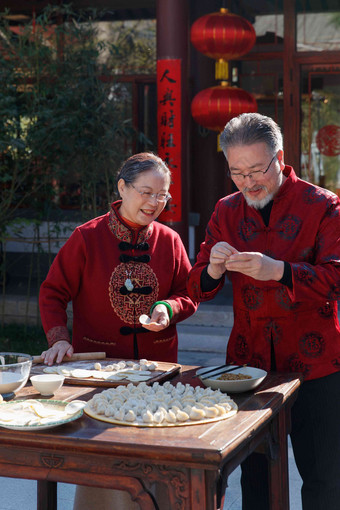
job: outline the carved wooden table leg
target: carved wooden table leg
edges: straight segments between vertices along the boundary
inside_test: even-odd
[[[50,481],[44,480],[37,480],[37,510],[57,510],[57,482]]]

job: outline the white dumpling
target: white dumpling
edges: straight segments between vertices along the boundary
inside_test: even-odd
[[[225,409],[228,413],[231,409],[232,411],[232,404],[231,406],[230,402],[222,402],[217,405],[219,405],[225,408]]]
[[[200,420],[205,418],[206,414],[204,410],[196,407],[192,407],[191,411],[189,415],[189,416],[191,420]]]
[[[176,417],[177,421],[184,422],[188,420],[189,420],[189,415],[185,412],[180,409],[178,409],[178,411],[176,413]]]
[[[103,400],[99,400],[96,407],[96,412],[99,414],[105,414],[106,409],[107,407],[107,403]]]
[[[110,405],[108,405],[105,410],[105,413],[104,413],[106,417],[109,417],[114,416],[114,415],[117,410],[114,406]]]
[[[142,415],[142,419],[144,423],[153,423],[153,414],[148,408]]]
[[[165,415],[165,420],[169,423],[176,423],[177,419],[176,420],[176,415],[171,409],[167,411]]]
[[[154,422],[159,424],[163,422],[165,418],[166,414],[166,411],[163,410],[165,409],[159,408],[158,409],[154,414],[153,416]]]
[[[222,416],[226,414],[226,409],[222,406],[219,404],[215,404],[214,408],[215,407],[219,412],[219,416],[220,415]]]
[[[120,421],[124,421],[125,413],[125,411],[122,406],[120,409],[115,412],[114,417],[116,420]]]
[[[124,420],[130,422],[134,422],[136,419],[136,415],[133,409],[130,409],[125,415]]]
[[[218,416],[219,414],[219,410],[214,407],[206,407],[205,412],[207,418],[214,418]]]
[[[158,368],[158,364],[155,362],[151,362],[153,363],[150,363],[146,365],[146,369],[152,371],[156,370]]]
[[[189,397],[184,397],[181,401],[182,405],[194,405],[196,404],[196,400],[194,398],[187,396]]]

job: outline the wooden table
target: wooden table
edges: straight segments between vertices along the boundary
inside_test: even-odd
[[[153,510],[157,508],[149,491],[152,482],[164,483],[164,490],[168,491],[171,509],[186,510],[216,509],[223,505],[225,491],[229,474],[252,452],[259,449],[268,456],[269,468],[270,500],[272,510],[289,510],[287,440],[290,424],[290,410],[301,382],[297,374],[268,374],[267,378],[255,392],[231,395],[239,406],[239,412],[232,418],[209,424],[163,428],[138,428],[127,426],[116,426],[93,419],[84,414],[82,418],[52,429],[31,432],[0,429],[0,476],[38,480],[38,510],[57,510],[57,482],[61,482],[127,490],[143,510]],[[53,397],[59,400],[90,399],[99,388],[64,385]],[[199,385],[198,379],[192,379],[197,367],[183,366],[180,374],[173,381]],[[30,385],[18,392],[16,398],[40,398]]]

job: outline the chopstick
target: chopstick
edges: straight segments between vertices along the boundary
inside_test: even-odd
[[[239,365],[241,366],[236,366],[226,370],[223,369],[220,371],[219,372],[204,376],[205,377],[201,377],[201,379],[202,381],[206,379],[207,379],[212,376],[214,377],[218,375],[220,375],[237,370],[237,369],[247,366],[245,365]]]
[[[223,369],[231,366],[234,363],[230,363],[230,364],[218,366],[195,375],[192,377],[199,377],[204,376],[204,375],[209,373],[214,372],[217,370]]]

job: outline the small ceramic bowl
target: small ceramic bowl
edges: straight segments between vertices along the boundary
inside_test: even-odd
[[[63,384],[65,378],[63,375],[55,374],[43,374],[39,375],[30,376],[30,380],[35,389],[43,396],[50,396],[54,394]]]

